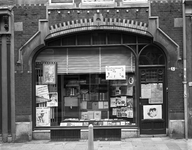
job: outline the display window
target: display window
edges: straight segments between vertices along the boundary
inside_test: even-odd
[[[48,49],[41,52],[36,59],[35,66],[35,77],[36,82],[35,86],[36,94],[35,101],[36,127],[52,127],[56,126],[65,127],[75,127],[73,126],[82,127],[91,124],[95,126],[133,126],[137,125],[137,104],[135,95],[136,91],[136,85],[135,58],[131,51],[123,47],[105,47],[87,48],[82,48]]]

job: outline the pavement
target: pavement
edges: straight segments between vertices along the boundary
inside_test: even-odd
[[[18,143],[0,143],[0,150],[192,150],[192,139],[187,140],[183,139],[172,139],[168,137],[155,137],[151,138],[146,137],[148,138],[131,138],[119,141],[94,141],[93,145],[88,147],[88,141],[54,141],[42,140],[44,141],[39,140],[37,141],[33,140],[28,142]]]

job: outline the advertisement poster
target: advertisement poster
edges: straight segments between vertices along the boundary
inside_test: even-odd
[[[50,108],[46,108],[38,107],[36,109],[36,126],[50,126]]]
[[[144,119],[162,119],[162,105],[144,105],[143,108],[143,113]]]
[[[56,92],[50,92],[49,94],[49,98],[50,98],[48,102],[47,103],[47,107],[57,107],[58,105],[58,93]]]
[[[158,83],[153,83],[155,84],[151,84],[151,99],[149,99],[149,103],[152,104],[161,103],[162,105],[163,101],[163,84],[161,83],[156,84]]]
[[[41,103],[49,101],[49,95],[48,86],[46,85],[36,85],[36,103]]]
[[[43,84],[56,84],[56,64],[52,63],[48,64],[43,64]]]
[[[151,84],[141,84],[141,98],[151,98]]]
[[[124,66],[107,66],[105,67],[106,73],[106,80],[125,80],[126,78],[126,73],[125,75],[126,70],[126,67]]]

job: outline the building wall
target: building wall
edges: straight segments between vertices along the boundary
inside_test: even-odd
[[[46,0],[42,1],[34,0],[29,2],[36,5],[26,4],[26,0],[15,0],[16,4],[13,9],[14,13],[15,39],[14,37],[15,51],[15,93],[16,122],[32,122],[32,74],[29,68],[28,58],[23,58],[23,65],[18,62],[18,57],[19,51],[25,43],[29,41],[32,36],[38,31],[39,27],[39,19],[48,19],[49,26],[57,24],[68,21],[77,20],[87,18],[92,18],[94,14],[96,14],[98,9],[103,16],[109,18],[113,18],[128,19],[137,21],[145,23],[149,23],[148,22],[149,17],[157,16],[159,19],[159,27],[171,38],[180,46],[180,55],[182,59],[182,27],[179,21],[182,17],[182,2],[179,0],[175,0],[171,1],[167,0],[159,1],[161,0],[151,1],[150,5],[151,5],[150,9],[140,7],[137,12],[137,8],[122,8],[124,7],[110,8],[102,9],[96,8],[78,9],[79,3],[80,5],[80,0],[75,1],[77,8],[73,9],[62,9],[60,13],[55,9],[51,9],[49,15],[47,14],[46,10],[46,6],[44,5],[47,1]],[[168,62],[168,92],[168,114],[169,120],[183,120],[184,116],[183,89],[183,85],[182,83],[183,79],[182,64],[182,60],[178,60],[176,63]],[[0,0],[0,5],[12,5],[14,2],[10,0],[5,2],[4,0]],[[120,4],[120,0],[116,0],[118,7]],[[171,67],[176,67],[175,71],[170,70]],[[27,136],[22,136],[29,138],[29,133]],[[118,8],[119,12],[116,12]],[[109,9],[109,12],[105,11]],[[45,17],[48,15],[48,18]]]

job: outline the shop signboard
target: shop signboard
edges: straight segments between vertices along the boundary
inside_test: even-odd
[[[106,66],[105,70],[106,68],[106,80],[125,80],[126,78],[126,72],[125,74],[126,70],[126,67],[124,66]]]

